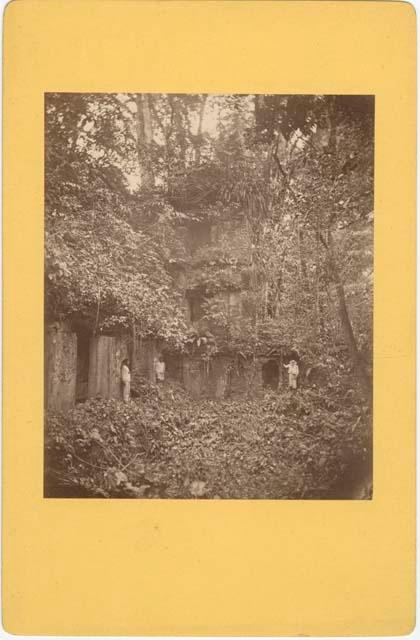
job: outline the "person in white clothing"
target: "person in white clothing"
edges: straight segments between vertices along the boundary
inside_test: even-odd
[[[128,359],[124,359],[122,363],[121,370],[122,391],[123,395],[123,401],[128,403],[130,396],[130,392],[131,376]]]
[[[284,367],[288,369],[289,381],[289,388],[292,389],[297,389],[297,380],[299,373],[299,368],[297,363],[295,360],[291,360],[288,365],[283,365]]]
[[[155,372],[156,380],[159,384],[160,383],[164,382],[165,378],[165,370],[166,368],[162,356],[159,356],[159,357],[155,359]]]

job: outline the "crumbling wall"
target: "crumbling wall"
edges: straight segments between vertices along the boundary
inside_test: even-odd
[[[187,268],[183,265],[175,263],[171,263],[168,267],[172,277],[174,285],[176,289],[181,292],[182,296],[180,300],[180,305],[184,313],[184,317],[188,323],[190,320],[190,308],[186,293],[188,285]]]
[[[89,347],[90,337],[87,332],[77,332],[77,361],[76,384],[76,402],[82,402],[86,400],[88,396],[89,357]]]
[[[239,397],[250,397],[264,393],[263,369],[264,363],[271,359],[258,357],[254,359],[237,358],[220,355],[212,358],[208,361],[198,356],[188,356],[183,358],[182,365],[182,375],[183,383],[187,391],[196,399],[206,398],[213,399],[219,399]]]
[[[217,246],[219,251],[223,251],[232,258],[236,259],[240,262],[244,262],[248,263],[251,251],[251,234],[245,219],[237,219],[220,221],[212,225],[211,232],[211,243]]]
[[[183,382],[186,389],[194,398],[198,398],[202,397],[203,389],[203,368],[204,364],[201,358],[185,357],[183,360]]]
[[[123,359],[128,358],[128,344],[127,339],[123,336],[112,337],[106,336],[98,336],[90,339],[89,357],[88,397],[94,397],[99,396],[103,398],[122,398],[121,373],[121,366]]]
[[[65,411],[71,408],[75,404],[76,386],[77,337],[75,333],[70,331],[68,327],[63,323],[55,323],[47,328],[45,343],[45,402],[48,409],[58,411]]]
[[[122,398],[121,377],[121,365],[124,358],[130,359],[132,352],[129,336],[97,336],[92,338],[73,332],[66,323],[55,323],[47,328],[45,342],[45,404],[48,409],[65,411],[72,407],[77,400],[82,401],[90,397]],[[134,362],[131,363],[133,384],[140,375],[155,382],[154,360],[160,350],[157,341],[150,339],[142,340],[137,338]],[[178,374],[178,379],[182,382],[182,372]]]
[[[183,382],[183,357],[180,355],[172,355],[164,354],[163,358],[166,366],[166,379],[181,383]]]
[[[211,396],[217,399],[221,399],[225,398],[228,387],[229,371],[231,360],[230,358],[219,357],[213,360],[210,360],[210,365],[206,373],[209,379],[209,385],[208,386]]]
[[[212,242],[212,224],[208,221],[199,221],[199,222],[190,223],[188,231],[188,248],[191,254],[193,254],[201,247],[208,244]]]
[[[247,396],[249,397],[261,392],[263,386],[262,373],[262,362],[258,359],[249,358],[249,359],[240,358],[239,360],[232,361],[229,380],[229,396]]]
[[[155,382],[154,361],[158,354],[158,344],[156,340],[152,339],[147,339],[137,338],[135,353],[135,361],[131,363],[132,365],[132,377],[135,382],[139,376],[147,379],[152,382]]]
[[[200,357],[195,357],[189,356],[183,358],[183,382],[186,389],[194,398],[205,398],[222,399],[227,396],[229,387],[229,382],[231,358],[222,356],[215,357],[207,361]]]

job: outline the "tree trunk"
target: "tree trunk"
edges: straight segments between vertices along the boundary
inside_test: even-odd
[[[202,138],[203,130],[203,126],[204,114],[208,95],[202,95],[202,101],[200,106],[198,127],[197,132],[197,139],[195,147],[194,161],[196,166],[200,165],[201,155]]]
[[[136,327],[135,322],[133,319],[131,326],[131,342],[130,357],[130,361],[131,369],[133,370],[136,365],[137,353],[137,344]]]
[[[171,101],[173,112],[173,119],[175,131],[175,138],[176,140],[178,160],[177,165],[177,171],[178,175],[183,175],[186,169],[187,155],[187,143],[186,136],[187,126],[183,116],[184,112],[182,100],[179,96],[172,96]]]
[[[297,225],[297,236],[299,259],[299,272],[303,287],[306,292],[309,288],[308,283],[308,275],[306,262],[304,256],[302,249],[303,237],[303,232],[298,222]]]
[[[341,280],[336,262],[334,243],[331,231],[328,231],[328,244],[327,246],[329,263],[338,299],[338,311],[341,322],[355,370],[358,381],[364,398],[371,404],[372,394],[372,387],[370,378],[367,372],[356,342],[346,302],[344,288]]]
[[[154,185],[154,175],[151,154],[151,148],[153,136],[151,112],[148,94],[136,94],[137,116],[137,146],[140,174],[142,188],[149,189],[153,189]]]

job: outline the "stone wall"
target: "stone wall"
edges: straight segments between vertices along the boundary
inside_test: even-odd
[[[221,357],[213,358],[208,362],[199,357],[184,357],[182,363],[183,383],[187,391],[195,398],[207,398],[222,399],[226,396],[228,384],[230,358]]]
[[[195,398],[211,398],[216,399],[250,397],[261,394],[268,390],[276,390],[287,384],[287,377],[282,369],[282,359],[278,357],[259,357],[254,359],[247,359],[243,358],[237,359],[227,356],[217,356],[210,359],[209,363],[199,357],[185,357],[181,360],[182,364],[182,381],[187,391]]]
[[[89,361],[89,349],[90,337],[88,333],[79,331],[77,334],[77,360],[76,383],[76,402],[82,402],[86,400],[88,396]]]
[[[244,263],[248,263],[250,259],[251,249],[251,236],[245,219],[238,219],[236,220],[229,220],[221,221],[211,226],[211,244],[217,246],[218,249],[223,251],[232,258]]]
[[[183,383],[183,357],[179,355],[170,355],[164,354],[163,357],[166,367],[166,379],[172,381],[177,382],[181,384]]]
[[[45,347],[45,363],[46,367],[45,386],[46,405],[48,409],[64,411],[70,409],[78,401],[82,401],[89,397],[115,398],[120,399],[122,395],[121,380],[121,365],[124,358],[130,359],[130,340],[128,336],[99,336],[93,337],[79,336],[62,323],[56,323],[48,328]],[[230,356],[220,355],[207,360],[200,356],[169,355],[162,352],[166,366],[166,379],[183,385],[194,398],[222,399],[231,397],[252,396],[262,392],[267,388],[275,389],[288,381],[282,369],[280,358],[235,359]],[[155,383],[154,360],[163,349],[163,345],[152,339],[137,340],[135,355],[135,360],[132,364],[132,379],[134,388],[140,376]],[[88,372],[86,393],[79,391],[83,387],[86,367]],[[89,351],[82,357],[77,357],[78,341],[80,350]],[[78,380],[83,372],[83,380]],[[75,397],[78,388],[79,396]]]
[[[241,358],[239,361],[233,362],[231,367],[228,392],[229,396],[235,397],[246,396],[252,396],[260,392],[263,386],[262,377],[262,370],[261,363],[258,359],[254,360]]]
[[[97,336],[90,339],[89,355],[88,397],[118,398],[122,398],[121,373],[121,366],[123,359],[128,358],[128,343],[127,338],[120,336],[113,337],[105,336]]]
[[[71,408],[75,404],[76,386],[77,338],[75,333],[70,331],[68,327],[63,323],[55,323],[47,328],[45,340],[45,404],[49,410],[58,411],[65,411]]]
[[[152,339],[145,339],[137,338],[136,342],[135,357],[134,362],[131,363],[132,369],[132,377],[134,384],[139,376],[147,379],[152,382],[155,382],[154,361],[159,352],[159,345],[157,341]]]
[[[91,397],[122,398],[121,377],[121,365],[124,358],[130,360],[132,353],[131,338],[127,335],[106,336],[102,335],[94,337],[72,331],[69,325],[62,323],[54,323],[47,328],[45,339],[45,405],[48,409],[63,411],[70,409],[76,402],[82,402]],[[134,362],[131,363],[132,379],[134,386],[139,376],[155,382],[154,359],[160,352],[161,346],[157,341],[150,339],[142,340],[137,338]],[[179,358],[173,358],[169,367],[173,369],[170,375],[182,382],[182,365]]]
[[[200,357],[185,357],[181,360],[182,364],[182,381],[187,391],[195,398],[223,399],[232,397],[251,397],[259,394],[270,388],[274,390],[282,385],[282,376],[279,366],[276,370],[272,363],[277,364],[277,360],[265,358],[247,359],[241,359],[237,361],[228,356],[217,356],[210,359],[208,363]],[[268,368],[269,372],[274,368],[274,376],[267,376],[267,362],[271,363]],[[167,377],[171,379],[172,375]]]

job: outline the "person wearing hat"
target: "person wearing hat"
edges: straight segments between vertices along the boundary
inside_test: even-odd
[[[289,382],[289,389],[297,389],[297,380],[299,373],[299,368],[297,362],[294,360],[290,360],[289,364],[283,365],[287,370],[288,368]]]

